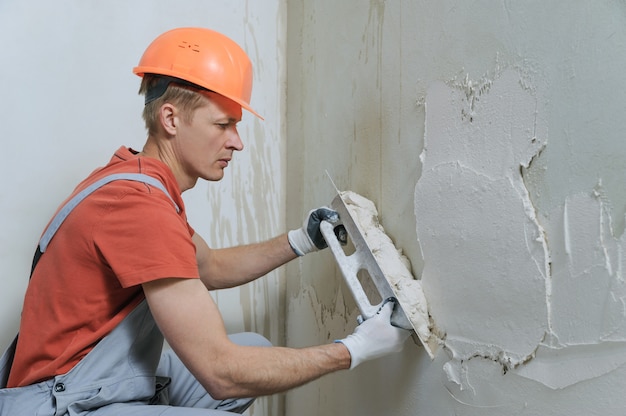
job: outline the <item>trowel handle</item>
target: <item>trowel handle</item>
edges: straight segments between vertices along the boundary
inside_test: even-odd
[[[375,315],[378,310],[380,305],[372,305],[359,280],[357,274],[361,269],[361,259],[358,258],[358,251],[349,256],[346,256],[334,232],[334,225],[326,221],[321,221],[320,228],[322,233],[331,251],[334,256],[341,271],[345,281],[353,296],[363,318],[366,320]]]

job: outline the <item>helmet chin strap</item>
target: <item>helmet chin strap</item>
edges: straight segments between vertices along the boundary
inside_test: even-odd
[[[189,87],[197,90],[208,91],[207,89],[192,83],[179,78],[161,75],[157,75],[157,79],[155,83],[146,91],[145,97],[145,101],[144,105],[146,105],[162,96],[165,92],[170,83],[174,83],[182,86]]]

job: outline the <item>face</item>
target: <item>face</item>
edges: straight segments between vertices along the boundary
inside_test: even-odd
[[[180,168],[185,176],[194,183],[199,178],[216,182],[224,177],[224,169],[229,165],[235,151],[243,150],[243,145],[237,130],[237,124],[241,119],[242,112],[241,106],[233,101],[215,93],[203,93],[205,104],[196,110],[190,123],[181,116],[177,117],[176,140],[176,151]]]

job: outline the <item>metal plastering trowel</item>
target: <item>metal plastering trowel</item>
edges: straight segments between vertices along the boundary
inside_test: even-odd
[[[355,250],[352,254],[346,255],[334,231],[335,224],[323,221],[321,225],[321,231],[329,247],[356,302],[362,317],[366,320],[375,315],[386,300],[392,298],[397,300],[390,322],[395,326],[414,331],[413,338],[416,343],[421,343],[430,357],[434,359],[434,351],[436,347],[434,337],[429,336],[427,340],[425,335],[418,330],[419,323],[411,321],[405,312],[406,307],[388,280],[351,213],[340,191],[335,187],[337,194],[330,207],[339,213],[340,221],[346,230]],[[358,276],[361,270],[367,271],[376,290],[381,299],[380,303],[372,304]]]

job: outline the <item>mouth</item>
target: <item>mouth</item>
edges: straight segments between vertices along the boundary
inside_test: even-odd
[[[230,158],[222,158],[224,159],[219,159],[218,162],[222,168],[226,168],[231,160]]]

